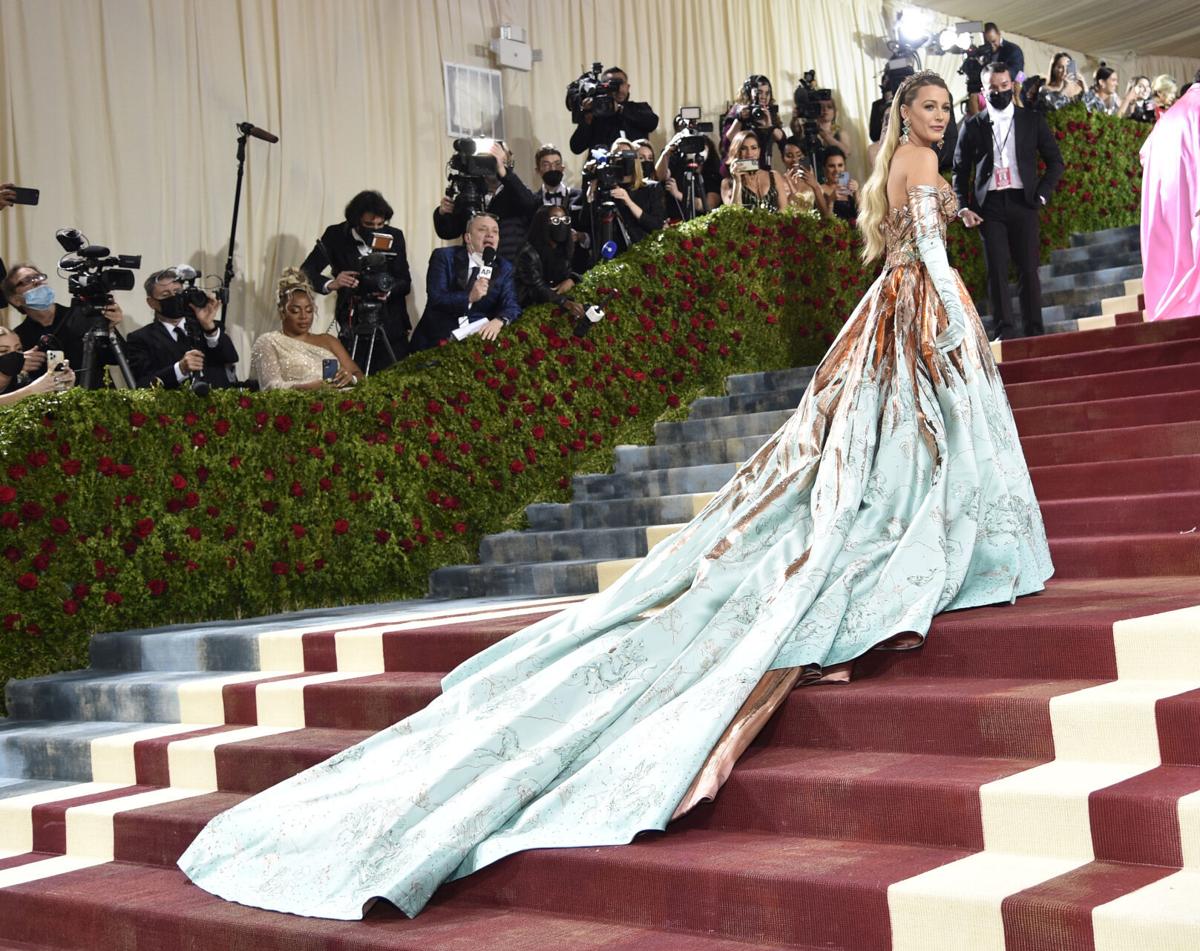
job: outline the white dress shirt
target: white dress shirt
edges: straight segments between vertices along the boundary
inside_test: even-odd
[[[993,144],[993,172],[988,185],[988,191],[996,189],[996,169],[1007,168],[1010,175],[1009,188],[1023,188],[1023,183],[1019,172],[1016,153],[1016,141],[1014,127],[1015,106],[1011,101],[1004,110],[997,110],[989,101],[987,107]]]

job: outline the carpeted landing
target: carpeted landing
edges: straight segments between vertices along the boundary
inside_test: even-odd
[[[662,834],[645,835],[627,847],[524,852],[449,887],[415,921],[379,906],[360,924],[311,920],[225,904],[190,885],[173,863],[209,817],[414,711],[436,694],[440,675],[472,653],[574,599],[443,605],[428,602],[341,616],[97,637],[91,670],[8,685],[11,716],[0,731],[0,858],[0,949],[289,949],[730,951],[748,946],[855,951],[1183,951],[1200,945],[1200,328],[1200,319],[1131,325],[1004,344],[1002,367],[1044,511],[1059,573],[1045,592],[1014,604],[942,615],[921,651],[861,659],[853,683],[796,689],[717,797]]]

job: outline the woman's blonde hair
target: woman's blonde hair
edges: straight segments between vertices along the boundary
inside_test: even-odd
[[[1178,87],[1173,78],[1168,74],[1162,74],[1155,77],[1151,84],[1152,91],[1166,100],[1172,100],[1177,96]]]
[[[936,86],[950,92],[942,76],[930,71],[923,71],[906,78],[897,91],[888,110],[888,120],[870,178],[862,190],[858,223],[864,238],[863,262],[869,263],[883,255],[885,242],[882,227],[889,208],[887,185],[891,160],[900,140],[904,121],[900,114],[901,107],[913,105],[921,89],[928,86]]]
[[[317,305],[316,294],[307,276],[300,269],[292,267],[284,270],[278,282],[277,289],[277,308],[280,314],[283,314],[292,295],[296,293],[304,293],[309,297],[315,309]]]

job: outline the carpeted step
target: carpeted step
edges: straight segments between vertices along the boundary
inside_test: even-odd
[[[1200,361],[1142,369],[1108,372],[1076,377],[1069,377],[1009,384],[1005,388],[1010,404],[1014,411],[1030,407],[1148,395],[1193,390],[1200,375]]]
[[[1200,528],[1200,490],[1189,492],[1148,494],[1042,501],[1041,509],[1044,524],[1049,538],[1118,534],[1181,533]]]
[[[1023,436],[1020,442],[1029,467],[1113,461],[1153,457],[1200,455],[1200,419],[1187,421],[1109,429],[1097,429],[1040,436]]]
[[[1179,455],[1114,461],[1056,465],[1031,468],[1030,473],[1035,492],[1040,501],[1086,497],[1111,497],[1152,493],[1190,491],[1200,484],[1200,455]]]
[[[1138,236],[1132,235],[1126,236],[1122,235],[1109,238],[1103,241],[1096,241],[1061,249],[1051,251],[1050,260],[1051,265],[1058,266],[1079,261],[1094,262],[1104,255],[1128,254],[1141,249]]]
[[[1100,250],[1091,255],[1039,265],[1039,277],[1044,280],[1052,280],[1058,277],[1104,270],[1121,267],[1136,267],[1140,272],[1142,265],[1140,247],[1125,246],[1122,250]]]
[[[737,462],[666,469],[646,470],[630,473],[576,475],[572,481],[574,501],[592,501],[647,496],[675,495],[714,492],[723,487],[736,472]]]
[[[999,366],[1001,375],[1007,385],[1092,376],[1100,374],[1159,368],[1200,362],[1200,337],[1180,339],[1083,352],[1024,359],[1014,363],[1002,362]]]
[[[573,528],[586,529],[687,523],[698,512],[709,497],[708,492],[623,499],[535,505],[526,508],[530,531],[561,531]]]
[[[1178,532],[1116,535],[1097,535],[1069,538],[1054,538],[1050,540],[1050,548],[1057,575],[1064,578],[1125,578],[1189,574],[1200,577],[1200,529],[1183,535]]]
[[[431,573],[430,592],[431,597],[460,598],[485,597],[502,595],[517,596],[550,596],[591,594],[599,590],[596,567],[604,562],[600,558],[570,561],[491,565],[457,565],[440,568]]]
[[[1200,420],[1200,389],[1172,393],[1133,396],[1109,400],[1098,400],[1019,409],[1013,412],[1020,436],[1025,437],[1099,429],[1111,429],[1137,426],[1147,422],[1162,423]]]
[[[1076,232],[1071,234],[1070,239],[1071,247],[1082,247],[1094,248],[1114,242],[1121,242],[1140,241],[1140,226],[1132,225],[1086,232]]]
[[[1139,279],[1144,274],[1139,255],[1129,254],[1135,259],[1126,263],[1107,266],[1097,266],[1090,270],[1066,273],[1040,275],[1040,282],[1043,293],[1052,293],[1068,289],[1097,288],[1112,285],[1120,286],[1124,294],[1124,281]],[[1019,294],[1016,282],[1010,282],[1009,287],[1012,296]],[[1096,297],[1105,296],[1097,292]]]
[[[141,951],[331,951],[472,951],[483,948],[494,951],[744,951],[748,945],[705,934],[684,932],[675,920],[665,918],[655,924],[671,930],[571,917],[557,913],[436,898],[417,918],[410,920],[390,905],[376,904],[359,923],[278,914],[225,902],[194,887],[179,870],[114,862],[0,890],[0,918],[10,939],[39,941],[64,951],[95,951],[135,947]],[[795,951],[816,951],[800,943]]]
[[[688,418],[692,420],[734,415],[756,413],[782,409],[793,409],[799,404],[807,387],[807,383],[800,385],[766,391],[719,397],[702,397],[694,401],[691,405]]]
[[[807,385],[815,371],[815,366],[808,366],[771,371],[730,375],[725,379],[726,394],[732,396],[757,394],[789,389],[803,388]]]
[[[650,446],[618,446],[614,453],[614,472],[619,473],[698,466],[727,462],[742,463],[770,439],[770,434],[757,434],[724,439],[683,443],[672,443]]]
[[[732,438],[773,433],[789,420],[795,409],[784,409],[755,413],[672,422],[655,423],[655,444],[660,445]]]
[[[480,546],[480,564],[507,564],[588,559],[614,559],[643,557],[648,551],[646,526],[615,528],[575,529],[545,532],[507,532],[483,537]]]
[[[1200,316],[1175,320],[1135,323],[1081,332],[1068,336],[1056,335],[1022,338],[1004,342],[1004,362],[1010,364],[1021,360],[1082,353],[1111,348],[1118,348],[1200,338]]]

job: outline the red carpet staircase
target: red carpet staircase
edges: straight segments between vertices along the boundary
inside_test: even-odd
[[[1059,569],[1046,592],[1011,605],[942,615],[922,651],[905,655],[871,655],[859,662],[853,684],[797,689],[735,771],[721,795],[664,834],[646,835],[627,847],[522,853],[443,890],[415,921],[378,906],[360,923],[309,920],[230,905],[191,887],[173,862],[210,816],[414,711],[437,693],[439,675],[473,652],[556,607],[525,603],[388,619],[280,625],[96,638],[93,670],[9,685],[11,720],[1,728],[0,873],[0,949],[410,949],[728,951],[748,945],[805,949],[1184,949],[1200,945],[1200,317],[1004,343],[1002,367]]]

